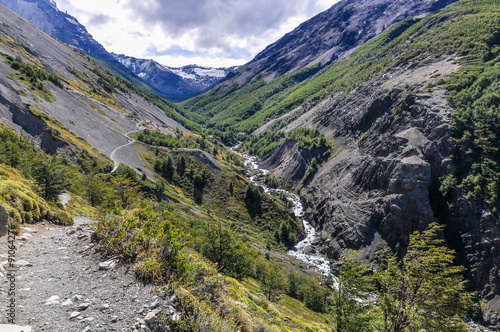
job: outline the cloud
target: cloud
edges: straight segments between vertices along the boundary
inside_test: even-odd
[[[76,17],[101,44],[109,51],[141,58],[154,58],[169,66],[178,66],[195,63],[206,66],[221,66],[225,61],[228,66],[241,65],[251,60],[253,56],[312,16],[326,9],[340,0],[172,0],[56,0],[59,8]]]
[[[282,27],[288,23],[291,18],[298,17],[304,20],[321,10],[326,9],[320,0],[227,0],[147,0],[143,1],[125,0],[122,4],[129,9],[132,15],[138,19],[145,25],[161,27],[165,34],[171,36],[180,36],[193,39],[195,48],[213,53],[230,52],[233,48],[244,47],[249,48],[253,54],[255,47],[261,47],[260,40],[268,40],[270,36],[277,39],[283,34]]]
[[[88,21],[88,24],[93,26],[106,25],[106,24],[114,22],[115,20],[114,18],[108,15],[103,14],[101,13],[97,13],[99,14],[91,15]]]

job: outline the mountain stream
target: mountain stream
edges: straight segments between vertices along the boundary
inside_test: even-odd
[[[293,209],[294,213],[302,222],[306,236],[302,241],[298,242],[294,248],[288,251],[288,255],[295,257],[309,268],[315,269],[323,275],[327,276],[331,274],[331,269],[330,262],[322,256],[310,254],[308,249],[311,248],[316,238],[316,232],[313,226],[306,221],[303,217],[303,206],[298,195],[282,189],[276,189],[268,187],[263,181],[265,177],[270,171],[260,168],[257,162],[257,158],[238,151],[239,145],[237,145],[230,150],[243,158],[244,158],[244,164],[249,181],[256,186],[262,187],[267,194],[278,194],[283,191],[293,203]]]

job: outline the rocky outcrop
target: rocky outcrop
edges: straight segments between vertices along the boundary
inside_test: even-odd
[[[336,150],[334,156],[320,167],[310,183],[300,191],[306,209],[305,218],[315,227],[322,238],[321,251],[335,262],[339,262],[347,250],[365,248],[365,252],[371,257],[382,240],[393,247],[399,244],[404,248],[411,233],[425,229],[431,222],[439,222],[447,225],[445,235],[447,244],[456,251],[459,262],[467,268],[466,277],[470,282],[468,287],[486,301],[483,320],[492,327],[497,329],[500,291],[500,231],[498,227],[498,215],[493,212],[478,199],[456,196],[447,203],[439,190],[442,176],[457,173],[454,161],[449,158],[454,152],[451,142],[451,115],[454,111],[447,102],[447,94],[444,86],[428,89],[428,84],[437,85],[437,77],[445,77],[459,68],[445,59],[429,59],[418,64],[408,64],[403,67],[394,67],[387,72],[367,82],[349,94],[331,97],[304,114],[288,126],[286,131],[298,127],[318,128],[330,139],[335,138]],[[279,152],[273,151],[263,159],[268,160]],[[282,171],[277,165],[272,171]]]

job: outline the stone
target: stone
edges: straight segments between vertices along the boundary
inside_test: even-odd
[[[73,303],[71,299],[69,298],[63,302],[62,305],[63,306],[69,306],[73,305]]]
[[[153,301],[149,306],[149,309],[154,309],[158,308],[158,307],[160,304],[158,300]]]
[[[72,312],[70,315],[70,319],[72,319],[76,318],[81,315],[81,313],[76,311]]]
[[[33,233],[37,233],[38,231],[37,229],[26,227],[22,227],[22,229],[24,232]]]
[[[100,311],[104,311],[108,309],[109,309],[110,305],[109,307],[109,304],[102,304],[99,308]]]
[[[116,262],[112,260],[107,260],[109,261],[101,262],[99,265],[99,270],[110,270],[114,268],[116,264]]]
[[[246,304],[238,301],[235,301],[235,303],[241,307],[243,309],[247,309],[248,307]]]
[[[60,297],[56,295],[55,295],[53,296],[52,296],[46,300],[45,301],[45,305],[49,305],[60,304]]]
[[[88,324],[86,323],[90,323],[95,319],[92,317],[88,317],[83,319],[82,318],[79,322],[79,323]]]
[[[74,298],[75,301],[79,301],[83,300],[83,296],[81,295],[75,295]]]
[[[81,332],[90,332],[91,330],[92,329],[88,326]]]
[[[116,323],[118,320],[117,316],[112,316],[111,318],[111,322],[114,323]]]
[[[76,233],[76,230],[75,229],[71,229],[65,234],[70,235],[72,235]]]
[[[150,311],[145,317],[144,320],[148,325],[153,324],[157,321],[158,321],[157,314],[158,313],[154,311]]]
[[[83,311],[87,309],[90,305],[90,303],[88,302],[80,304],[77,308],[77,311]]]
[[[19,261],[14,262],[14,265],[18,267],[29,267],[33,266],[33,264],[27,261],[23,260],[19,260]]]
[[[5,207],[1,204],[0,205],[0,237],[6,235],[8,231],[8,222],[9,214]]]

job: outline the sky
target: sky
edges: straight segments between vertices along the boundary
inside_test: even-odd
[[[153,59],[167,66],[176,67],[192,64],[211,67],[226,67],[242,65],[250,60],[267,46],[280,38],[303,22],[330,7],[340,0],[84,0],[56,0],[58,8],[77,18],[79,22],[86,27],[90,34],[110,52],[132,56],[138,58]]]

